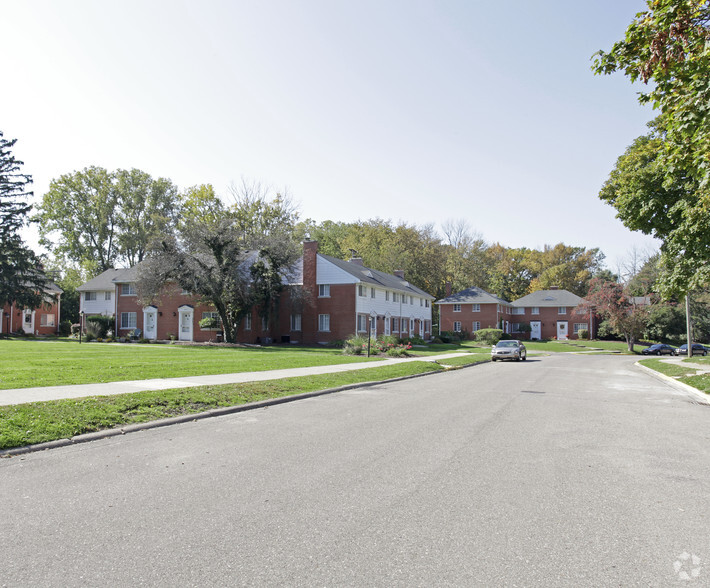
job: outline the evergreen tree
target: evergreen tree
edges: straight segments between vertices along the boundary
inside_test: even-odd
[[[33,181],[29,175],[20,172],[23,162],[16,159],[12,153],[12,148],[17,140],[6,140],[0,130],[0,305],[15,303],[20,306],[37,307],[44,301],[43,289],[46,282],[39,260],[32,250],[26,247],[19,233],[26,222],[31,206],[26,200],[33,195],[31,191],[27,191],[27,186]]]

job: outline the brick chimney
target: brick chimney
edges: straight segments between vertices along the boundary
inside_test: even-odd
[[[452,282],[448,281],[447,281],[445,285],[445,296],[447,297],[451,296],[452,292]]]
[[[360,266],[364,266],[363,261],[361,257],[352,257],[349,261],[349,263]]]
[[[404,280],[405,274],[404,270],[394,270],[393,274],[403,280]]]

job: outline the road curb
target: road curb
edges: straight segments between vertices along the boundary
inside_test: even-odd
[[[438,374],[453,370],[489,362],[485,360],[459,366],[445,367],[441,370],[376,381],[361,382],[328,389],[271,399],[235,406],[212,409],[199,413],[128,425],[122,427],[87,433],[67,438],[15,448],[0,450],[0,458],[5,458],[57,448],[70,446],[127,434],[142,431],[238,413],[316,397],[354,389],[407,380]]]
[[[657,379],[667,383],[679,390],[690,393],[697,398],[698,402],[703,404],[710,405],[710,396],[693,387],[641,364],[637,361],[634,365]]]

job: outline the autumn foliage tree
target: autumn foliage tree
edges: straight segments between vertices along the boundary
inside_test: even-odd
[[[602,317],[615,334],[624,337],[630,351],[632,352],[636,341],[644,334],[648,321],[648,311],[645,307],[634,304],[634,298],[629,296],[623,285],[616,282],[610,282],[595,278],[591,283],[589,291],[584,302],[577,307],[576,312],[583,314],[587,314],[591,311]]]

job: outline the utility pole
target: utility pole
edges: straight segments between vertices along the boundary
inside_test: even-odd
[[[687,354],[688,358],[692,357],[692,330],[690,308],[690,304],[689,293],[687,293],[685,298],[686,316]]]

